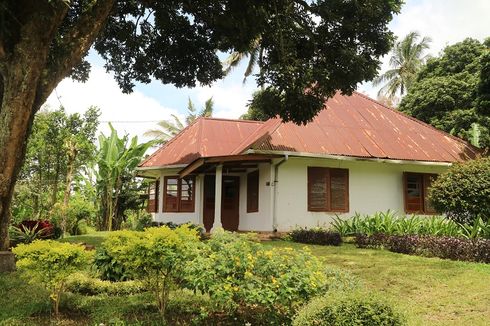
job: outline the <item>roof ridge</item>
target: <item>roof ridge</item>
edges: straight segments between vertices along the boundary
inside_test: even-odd
[[[429,128],[435,131],[451,138],[469,147],[477,152],[480,152],[478,148],[472,145],[472,144],[465,140],[450,134],[431,125],[415,118],[405,113],[394,108],[392,108],[378,101],[373,99],[365,94],[361,93],[355,90],[354,93],[389,110],[396,114],[400,115],[413,121],[419,124]]]
[[[180,138],[183,133],[195,124],[196,124],[202,119],[204,119],[202,117],[198,117],[198,118],[181,130],[174,136],[169,140],[163,144],[153,153],[138,165],[140,167],[142,166],[158,153],[163,150],[167,147],[177,139]]]
[[[233,119],[214,117],[200,117],[200,119],[210,120],[219,121],[239,122],[249,123],[264,124],[264,121],[251,120],[243,119]]]
[[[255,143],[264,136],[266,132],[271,130],[268,127],[268,123],[272,123],[274,120],[278,120],[278,124],[271,126],[274,127],[272,131],[273,133],[282,122],[283,121],[277,118],[271,118],[265,121],[266,122],[263,121],[262,125],[242,141],[235,149],[232,153],[234,154],[238,154],[243,152],[247,146],[248,147],[249,147]],[[262,132],[261,128],[265,130]],[[261,132],[261,134],[257,133]]]

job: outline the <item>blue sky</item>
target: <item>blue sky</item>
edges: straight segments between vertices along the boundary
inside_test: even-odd
[[[216,103],[214,116],[228,118],[237,118],[246,111],[246,105],[256,87],[253,77],[249,78],[246,84],[242,84],[246,61],[234,70],[230,75],[208,87],[184,88],[180,89],[155,81],[149,84],[138,84],[132,94],[122,94],[111,75],[105,72],[102,60],[93,50],[88,57],[93,68],[88,82],[83,84],[66,79],[61,82],[47,101],[46,106],[51,109],[58,107],[61,103],[68,112],[84,112],[91,104],[100,107],[102,121],[112,121],[115,128],[122,133],[127,133],[141,137],[145,131],[154,127],[157,121],[170,118],[171,113],[181,117],[185,116],[188,97],[200,108],[211,95]],[[481,40],[490,36],[490,20],[488,16],[490,9],[490,0],[407,0],[401,12],[390,24],[390,28],[399,38],[414,30],[425,36],[430,36],[433,40],[429,53],[436,56],[445,46],[462,40],[468,36]],[[370,83],[359,85],[358,90],[375,98],[378,88],[374,88]],[[380,72],[388,69],[387,57],[385,57]],[[107,124],[103,123],[99,131],[107,132]]]

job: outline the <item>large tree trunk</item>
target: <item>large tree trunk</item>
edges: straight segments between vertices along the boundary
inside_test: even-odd
[[[0,187],[0,251],[9,249],[8,228],[10,217],[10,209],[14,186],[24,159],[27,141],[35,114],[58,83],[71,72],[72,68],[81,61],[82,57],[89,49],[107,19],[115,0],[99,0],[77,20],[59,41],[64,51],[57,53],[50,53],[55,38],[68,11],[68,5],[62,1],[17,0],[13,5],[15,10],[8,13],[14,15],[16,24],[15,30],[8,30],[13,36],[7,40],[0,39]]]

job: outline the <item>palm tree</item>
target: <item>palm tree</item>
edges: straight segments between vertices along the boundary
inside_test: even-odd
[[[378,95],[390,98],[394,98],[398,93],[403,96],[407,92],[419,71],[429,56],[423,53],[428,49],[431,41],[430,37],[424,37],[418,42],[420,35],[418,32],[412,31],[405,38],[395,44],[394,48],[391,51],[391,56],[389,64],[392,69],[388,70],[380,76],[372,81],[375,86],[385,83],[385,85],[379,90]]]
[[[212,97],[206,101],[204,106],[200,112],[196,113],[196,109],[193,103],[189,97],[188,101],[188,105],[187,107],[188,113],[185,119],[185,125],[179,118],[179,117],[173,114],[171,116],[174,120],[162,120],[157,123],[158,128],[149,130],[143,134],[146,136],[154,138],[157,142],[161,144],[169,140],[179,133],[180,131],[184,129],[186,125],[189,125],[194,122],[197,118],[202,117],[211,117],[213,112],[214,104]]]
[[[240,64],[241,61],[248,57],[249,59],[244,75],[243,83],[245,83],[247,78],[251,75],[256,64],[262,60],[263,53],[263,49],[261,46],[261,38],[260,36],[251,41],[248,50],[241,52],[236,51],[231,53],[229,57],[223,62],[224,66],[224,74],[227,75],[236,67]]]

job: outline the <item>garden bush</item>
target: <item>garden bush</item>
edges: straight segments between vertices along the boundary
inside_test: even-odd
[[[53,304],[55,316],[59,314],[59,306],[61,295],[65,290],[68,277],[72,274],[88,265],[91,256],[90,252],[84,250],[82,246],[50,240],[37,240],[30,244],[20,244],[12,250],[18,259],[17,266],[24,276],[31,283],[41,283],[50,293],[50,298]]]
[[[256,320],[247,319],[246,322],[265,324],[269,323],[278,324],[288,322],[298,307],[312,297],[328,290],[328,279],[322,263],[314,256],[307,251],[295,250],[287,248],[268,250],[248,235],[239,235],[221,232],[212,235],[211,239],[207,241],[200,255],[189,265],[187,286],[191,289],[199,290],[204,293],[209,294],[214,303],[228,314],[246,315]]]
[[[160,314],[165,314],[166,307],[170,290],[179,287],[183,277],[185,266],[197,256],[200,242],[196,231],[187,225],[182,225],[173,230],[165,226],[147,229],[143,232],[133,231],[117,231],[110,233],[103,245],[109,256],[114,257],[115,262],[123,267],[130,277],[143,282],[145,287],[154,294]]]
[[[333,292],[326,296],[315,298],[301,309],[294,318],[292,326],[319,326],[323,325],[336,326],[391,326],[406,325],[405,317],[395,309],[393,305],[371,293],[354,291],[356,292]]]
[[[303,228],[299,228],[292,231],[288,234],[291,240],[295,242],[312,244],[325,245],[329,245],[338,246],[342,244],[342,239],[340,233],[335,231],[331,231],[324,228],[316,227],[311,229]]]
[[[77,293],[84,295],[96,295],[103,294],[112,296],[115,295],[131,295],[147,291],[143,283],[139,281],[129,281],[113,282],[91,277],[84,273],[80,272],[71,275],[67,280],[66,285],[66,291]]]
[[[408,254],[442,258],[454,260],[490,263],[490,239],[467,239],[455,237],[416,235],[396,235],[388,236],[381,234],[375,234],[370,236],[364,235],[360,235],[356,236],[355,241],[356,245],[361,248],[378,248],[383,247],[393,252]]]
[[[130,276],[123,264],[114,257],[109,254],[105,247],[105,241],[102,245],[97,247],[96,252],[94,256],[93,262],[93,266],[99,277],[104,280],[115,282],[126,281],[130,279]]]
[[[464,223],[473,224],[474,220],[480,217],[484,218],[485,222],[490,219],[490,158],[482,158],[463,163],[455,164],[445,172],[439,175],[437,179],[433,182],[429,192],[429,197],[435,209],[441,212],[446,213],[448,217],[460,223]]]

